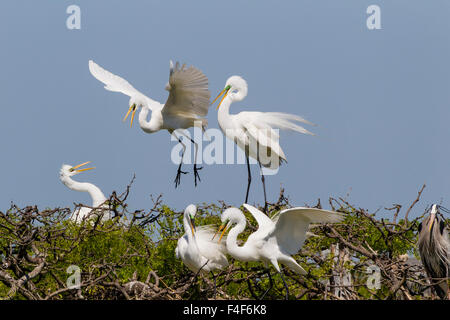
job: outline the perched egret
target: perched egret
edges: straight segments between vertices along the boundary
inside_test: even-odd
[[[217,107],[218,111],[218,120],[220,127],[226,136],[237,144],[245,153],[248,172],[248,182],[245,200],[247,203],[251,181],[251,175],[249,161],[249,156],[257,161],[260,167],[263,187],[265,204],[264,211],[267,209],[267,201],[264,176],[261,166],[272,169],[277,169],[282,162],[287,160],[285,155],[279,144],[279,136],[274,129],[283,129],[295,131],[305,134],[315,135],[304,128],[294,123],[295,121],[311,125],[315,125],[314,124],[296,115],[277,112],[241,112],[237,114],[230,114],[229,111],[231,103],[242,100],[246,97],[248,89],[246,81],[239,76],[231,76],[226,82],[225,87],[214,100],[213,104],[220,96],[224,95]]]
[[[212,240],[214,232],[212,226],[207,226],[195,227],[194,220],[197,210],[196,206],[192,204],[185,209],[184,213],[183,222],[185,233],[179,240],[175,251],[176,257],[181,259],[188,268],[195,273],[201,272],[204,273],[218,269],[222,269],[228,266],[228,262],[226,256],[226,248],[224,244]]]
[[[237,236],[244,231],[246,226],[246,218],[240,209],[236,208],[229,208],[224,211],[221,216],[222,225],[220,226],[219,230],[223,229],[219,241],[220,242],[226,231],[230,228],[226,241],[226,245],[228,253],[235,258],[242,261],[262,261],[267,269],[269,261],[280,274],[286,289],[286,299],[289,295],[288,287],[279,266],[279,262],[285,265],[293,271],[299,274],[306,274],[305,270],[299,265],[291,255],[296,254],[300,249],[303,246],[310,223],[335,223],[343,220],[345,216],[341,213],[314,208],[297,207],[283,210],[272,218],[267,217],[263,212],[248,204],[243,205],[253,216],[258,224],[258,230],[250,235],[244,245],[240,246],[237,245]]]
[[[418,247],[421,259],[425,269],[432,280],[437,294],[443,299],[447,297],[449,288],[447,283],[450,273],[450,248],[449,231],[445,226],[444,220],[439,215],[439,206],[433,203],[430,214],[419,224]]]
[[[99,188],[93,184],[84,182],[80,182],[74,181],[71,177],[81,172],[93,169],[95,168],[80,168],[91,162],[89,161],[84,163],[74,166],[63,164],[60,170],[60,180],[70,189],[77,191],[88,192],[92,199],[92,208],[85,207],[77,208],[72,214],[71,218],[74,222],[80,223],[84,220],[90,215],[93,217],[102,214],[102,221],[110,219],[110,213],[106,204],[107,199]],[[96,209],[101,207],[103,210]]]
[[[201,126],[203,131],[207,125],[207,119],[204,118],[207,114],[209,106],[210,94],[208,87],[208,78],[199,70],[191,65],[188,69],[184,63],[181,67],[177,61],[175,68],[170,60],[170,72],[169,81],[166,85],[165,89],[169,91],[169,95],[165,105],[151,99],[140,92],[124,79],[107,71],[91,60],[89,62],[89,70],[94,77],[105,84],[105,89],[116,92],[120,92],[126,95],[130,96],[128,112],[123,120],[124,122],[131,112],[131,128],[136,110],[142,107],[139,116],[139,124],[142,130],[147,133],[152,133],[162,130],[166,130],[177,139],[183,147],[183,152],[175,180],[175,188],[180,184],[181,173],[186,174],[181,168],[186,147],[180,138],[174,131],[178,129],[185,129],[196,126]],[[200,182],[198,171],[203,168],[196,165],[197,160],[198,144],[187,135],[184,135],[195,145],[194,168],[194,182],[196,187],[198,178]],[[152,112],[150,121],[146,121],[150,110]]]

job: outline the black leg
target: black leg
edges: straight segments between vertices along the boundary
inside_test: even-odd
[[[258,299],[259,299],[257,295],[255,293],[252,287],[250,279],[247,279],[247,283],[249,291],[253,298]]]
[[[263,186],[264,196],[265,205],[264,207],[264,211],[267,215],[267,205],[268,205],[267,201],[266,192],[265,183],[265,179],[260,162],[258,162],[261,172],[261,178]]]
[[[249,192],[251,181],[251,174],[249,161],[249,157],[250,156],[246,155],[246,160],[248,172],[248,184],[246,194],[245,203],[248,203],[248,198]]]
[[[263,300],[266,294],[272,289],[273,285],[273,283],[270,272],[270,269],[267,269],[266,271],[268,275],[270,284],[269,288],[267,289],[261,297],[260,299]]]
[[[195,181],[194,179],[195,186],[197,186],[197,178],[201,183],[200,175],[199,177],[198,170],[200,170],[204,168],[202,167],[197,167],[196,163],[195,165],[194,163],[194,177]]]
[[[175,185],[175,189],[176,188],[179,186],[181,178],[181,174],[185,174],[189,173],[181,170],[183,159],[185,153],[186,147],[183,143],[180,138],[175,135],[175,133],[173,133],[173,134],[177,139],[179,143],[183,146],[183,151],[180,163],[178,167],[177,173],[176,177],[174,181]]]
[[[193,139],[189,138],[192,143],[194,144],[195,148],[194,165],[194,182],[196,187],[197,185],[197,178],[201,183],[200,175],[199,177],[198,171],[204,168],[202,167],[197,167],[197,160],[198,146],[196,142]]]
[[[284,279],[282,271],[280,271],[280,274],[286,290],[286,295],[285,299],[288,300],[289,298],[289,291],[286,281],[285,283],[285,279]]]

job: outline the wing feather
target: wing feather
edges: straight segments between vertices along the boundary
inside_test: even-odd
[[[105,89],[110,91],[122,93],[131,97],[141,96],[148,99],[146,96],[137,90],[126,80],[121,77],[114,74],[106,70],[94,62],[95,61],[89,60],[89,69],[91,73],[96,79],[105,84]]]
[[[257,222],[258,224],[258,230],[255,232],[267,230],[274,227],[274,222],[265,214],[256,208],[248,204],[243,204],[244,207],[250,212]]]
[[[258,159],[263,166],[276,168],[281,161],[286,161],[286,157],[279,143],[279,134],[272,127],[269,122],[263,119],[267,119],[262,112],[242,112],[234,116],[235,121],[242,133],[240,138],[249,149],[249,155],[253,158]],[[276,164],[273,161],[277,155],[280,159]],[[258,150],[257,149],[262,147],[266,148]]]
[[[279,245],[281,250],[288,254],[293,254],[297,253],[304,243],[309,226],[310,223],[334,223],[342,221],[345,217],[345,215],[338,212],[314,208],[296,207],[281,211],[275,218],[275,227],[273,231],[268,237],[272,236],[276,237],[278,245]]]
[[[294,131],[305,134],[314,135],[313,133],[307,130],[294,122],[300,122],[314,126],[316,125],[312,123],[299,116],[292,114],[277,112],[241,112],[239,115],[252,123],[261,127],[265,129],[272,129],[276,128],[284,130],[289,130]]]
[[[208,79],[200,70],[192,66],[188,67],[188,69],[184,63],[180,68],[178,61],[174,67],[172,62],[169,63],[171,64],[169,81],[165,89],[169,91],[169,96],[162,111],[166,113],[181,115],[185,115],[197,117],[203,117],[207,115],[209,106],[210,96],[210,92],[208,88]]]

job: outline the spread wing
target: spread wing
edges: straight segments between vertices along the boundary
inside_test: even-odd
[[[208,112],[210,96],[210,92],[208,88],[208,79],[200,70],[192,66],[188,67],[188,69],[184,63],[180,68],[178,61],[174,68],[172,61],[170,63],[170,74],[169,81],[165,89],[169,91],[169,96],[161,112],[172,114],[205,117]]]
[[[281,211],[277,216],[274,231],[268,236],[272,236],[276,237],[278,245],[280,246],[280,250],[288,254],[296,254],[303,244],[307,236],[306,235],[310,223],[335,223],[341,221],[345,218],[344,214],[336,212],[314,208],[296,207],[297,208],[292,208]]]
[[[255,232],[269,232],[267,231],[274,227],[274,222],[266,215],[262,212],[256,208],[252,206],[247,204],[243,204],[244,207],[250,212],[257,222],[258,224],[258,230]]]
[[[141,97],[145,99],[149,99],[146,96],[137,90],[126,80],[121,77],[114,74],[106,70],[94,62],[95,61],[89,60],[89,69],[92,75],[98,80],[105,84],[105,89],[110,91],[122,93],[131,97]]]

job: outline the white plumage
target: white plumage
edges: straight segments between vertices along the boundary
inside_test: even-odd
[[[235,258],[242,261],[262,261],[267,268],[270,262],[281,275],[281,270],[278,263],[282,263],[295,272],[301,274],[306,274],[305,270],[299,265],[291,255],[296,254],[304,244],[310,223],[335,223],[343,220],[345,216],[341,213],[321,209],[300,207],[292,208],[283,210],[271,219],[258,209],[245,203],[244,206],[252,215],[258,223],[258,229],[248,237],[246,242],[241,246],[237,245],[237,236],[244,231],[246,226],[246,220],[242,211],[237,208],[230,208],[225,210],[221,216],[222,224],[219,230],[223,228],[221,238],[230,227],[226,243],[228,253]],[[282,276],[286,288],[286,295],[288,295],[288,288]]]
[[[248,195],[251,179],[248,157],[250,157],[257,160],[260,166],[272,169],[277,169],[282,162],[286,161],[286,157],[279,144],[279,135],[274,129],[290,130],[305,134],[315,135],[296,123],[297,122],[313,125],[315,125],[299,116],[280,112],[241,112],[237,114],[229,114],[231,103],[243,100],[246,96],[248,91],[247,82],[242,78],[238,76],[232,76],[226,82],[226,86],[216,98],[213,103],[222,95],[224,95],[218,106],[218,120],[220,127],[226,136],[237,144],[246,153],[249,178],[245,202],[248,202]],[[265,190],[264,178],[263,179],[264,195],[267,206]]]
[[[170,134],[174,135],[181,144],[181,139],[173,132],[178,129],[186,129],[197,125],[203,129],[207,126],[207,119],[204,118],[208,113],[210,94],[208,87],[208,78],[199,70],[193,66],[187,67],[184,63],[182,66],[177,62],[175,66],[170,60],[170,72],[169,81],[164,89],[169,90],[169,95],[164,105],[148,97],[136,89],[127,81],[119,76],[115,75],[101,67],[90,59],[89,64],[89,69],[92,75],[98,80],[105,84],[105,89],[116,92],[120,92],[126,95],[130,96],[128,112],[124,118],[124,122],[131,112],[131,121],[130,126],[132,126],[136,110],[142,108],[139,114],[139,124],[142,130],[147,133],[152,133],[162,130],[168,130]],[[179,183],[181,170],[181,162],[175,181],[176,187]],[[195,184],[197,184],[198,173],[198,169],[194,164]],[[195,163],[196,161],[198,148],[195,142],[191,140],[195,145]],[[150,121],[146,121],[150,110],[152,112]]]
[[[92,208],[84,207],[79,208],[74,211],[71,216],[71,220],[77,223],[80,223],[89,218],[95,218],[102,214],[102,221],[110,219],[109,207],[105,203],[107,199],[99,188],[92,183],[80,182],[75,181],[71,177],[81,172],[93,169],[95,168],[87,168],[79,169],[90,162],[86,162],[75,166],[63,164],[60,170],[60,179],[64,185],[73,190],[84,192],[88,192],[92,199]]]
[[[129,110],[131,109],[133,116],[137,109],[142,107],[145,117],[139,117],[139,122],[142,129],[148,133],[155,132],[163,129],[171,131],[178,129],[186,129],[193,126],[195,121],[199,121],[206,125],[207,121],[201,118],[207,115],[209,105],[210,93],[208,87],[208,79],[201,71],[192,66],[187,69],[185,64],[180,67],[178,61],[174,67],[172,61],[171,64],[169,81],[165,88],[169,93],[168,99],[164,105],[148,97],[136,89],[127,81],[119,76],[115,75],[101,67],[90,59],[89,64],[89,69],[92,75],[98,80],[104,83],[107,90],[122,93],[130,96]],[[149,111],[152,111],[152,117],[149,122],[145,121]]]
[[[343,220],[345,216],[341,213],[321,209],[313,208],[297,207],[283,210],[272,219],[256,208],[245,203],[244,206],[252,215],[258,223],[258,229],[250,235],[243,246],[237,246],[237,236],[245,230],[246,222],[245,217],[241,210],[234,208],[229,208],[223,212],[221,218],[223,226],[227,225],[222,232],[222,236],[232,225],[237,224],[230,231],[226,240],[228,253],[239,260],[246,261],[262,261],[267,265],[269,262],[273,264],[277,271],[280,272],[278,262],[285,264],[292,270],[298,273],[306,273],[303,269],[290,255],[296,254],[300,249],[303,246],[310,223],[335,223]]]
[[[226,256],[226,248],[224,244],[212,240],[214,233],[213,226],[209,225],[196,228],[193,222],[197,210],[195,205],[190,204],[186,209],[184,213],[183,222],[185,233],[179,240],[175,251],[176,257],[181,259],[188,268],[195,273],[199,272],[204,273],[218,269],[222,269],[229,265]]]

